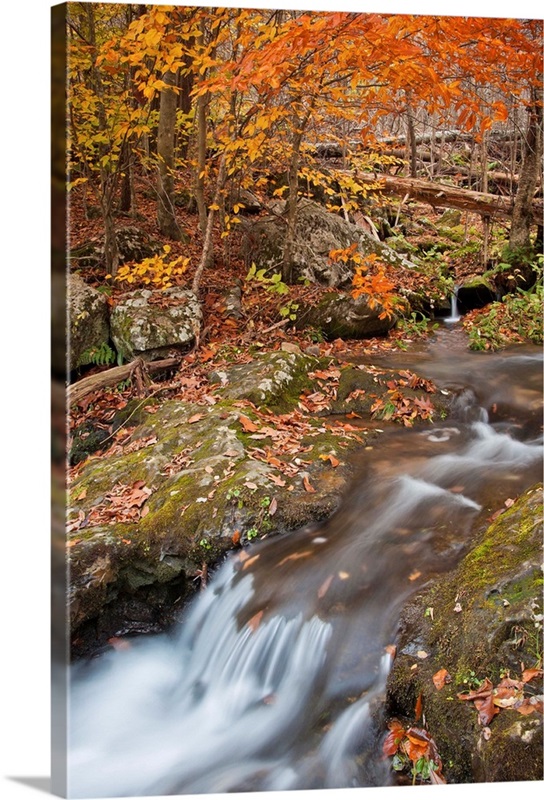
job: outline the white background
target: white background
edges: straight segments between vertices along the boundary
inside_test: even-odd
[[[49,682],[49,561],[50,557],[49,508],[49,134],[49,41],[51,1],[45,0],[9,0],[1,5],[0,28],[2,32],[0,95],[1,124],[0,175],[1,222],[0,291],[2,335],[0,341],[1,410],[0,545],[1,628],[0,795],[5,800],[30,800],[48,794],[50,701]],[[540,3],[523,0],[458,0],[449,3],[442,0],[346,0],[283,2],[228,2],[224,5],[440,14],[543,17]],[[535,800],[543,784],[526,782],[522,784],[455,786],[394,789],[354,789],[334,791],[334,797],[380,800],[410,796],[453,799],[507,793]],[[266,800],[332,800],[333,791],[259,794]],[[229,795],[249,800],[255,795]]]

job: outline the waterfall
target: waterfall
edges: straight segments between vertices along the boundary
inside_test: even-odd
[[[444,322],[454,323],[459,321],[461,318],[458,308],[458,296],[459,286],[455,285],[454,286],[450,301],[451,307],[451,311],[450,316],[445,318]]]

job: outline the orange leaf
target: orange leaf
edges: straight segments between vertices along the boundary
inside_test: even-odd
[[[415,720],[416,722],[420,720],[422,715],[423,708],[423,704],[422,693],[420,692],[417,698],[415,706]]]
[[[307,492],[311,493],[315,493],[315,489],[311,484],[308,477],[304,475],[303,482],[304,488]]]
[[[544,673],[542,669],[525,669],[522,674],[522,681],[525,683],[531,682],[535,677],[542,677]]]
[[[254,615],[247,623],[252,632],[255,632],[258,628],[261,622],[264,613],[263,609]]]
[[[333,579],[334,575],[330,574],[322,584],[318,591],[318,598],[320,599],[324,597],[329,589]]]
[[[295,561],[306,557],[312,554],[311,551],[304,551],[299,553],[294,553],[286,557],[279,562],[278,566],[281,566],[290,561]]]
[[[205,414],[197,413],[192,416],[188,419],[188,423],[191,424],[195,423],[204,418]]]
[[[240,543],[241,534],[239,530],[237,530],[233,533],[232,538],[232,543],[235,547],[236,546]]]
[[[239,420],[245,432],[255,432],[259,430],[259,426],[254,423],[254,422],[244,415],[239,415]]]
[[[451,682],[451,677],[446,669],[441,669],[435,673],[432,678],[434,684],[437,690],[441,690],[447,683]]]

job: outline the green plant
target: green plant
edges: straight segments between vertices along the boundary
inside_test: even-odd
[[[103,366],[113,364],[116,360],[116,353],[105,341],[98,346],[94,346],[87,349],[82,355],[81,359],[86,363],[91,363],[98,366]]]
[[[424,336],[438,327],[438,323],[432,323],[430,319],[420,312],[411,312],[409,317],[403,316],[399,316],[396,327],[409,337],[418,338]]]
[[[265,287],[267,291],[276,294],[283,295],[288,294],[290,290],[288,285],[283,281],[281,273],[274,273],[270,276],[267,275],[267,270],[264,268],[257,270],[256,264],[253,262],[246,276],[246,281],[256,281]]]
[[[206,537],[203,537],[199,542],[199,546],[208,551],[212,549],[212,545]]]
[[[247,532],[247,537],[250,541],[257,537],[259,534],[259,530],[255,527],[251,527]]]
[[[513,342],[529,341],[535,344],[542,344],[543,340],[542,315],[542,306],[544,299],[544,287],[540,279],[531,289],[519,289],[515,292],[505,296],[502,301],[495,301],[474,315],[463,323],[469,335],[469,347],[473,350],[498,350]]]
[[[226,495],[226,500],[230,500],[234,499],[237,500],[237,505],[238,509],[243,508],[244,503],[241,497],[241,488],[235,488],[233,489],[229,489]]]

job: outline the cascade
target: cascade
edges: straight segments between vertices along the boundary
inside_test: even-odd
[[[378,447],[361,455],[365,468],[331,519],[284,536],[252,544],[244,553],[232,553],[194,602],[177,629],[159,636],[134,639],[127,650],[112,651],[72,668],[69,714],[68,772],[70,797],[101,797],[384,786],[393,781],[385,760],[364,756],[377,750],[376,706],[380,704],[391,663],[388,646],[394,642],[401,607],[418,586],[456,565],[490,490],[501,496],[513,496],[542,478],[542,447],[539,414],[532,422],[525,409],[541,407],[542,353],[518,355],[465,354],[462,387],[451,360],[429,358],[419,369],[438,376],[462,396],[457,415],[424,429],[386,431]],[[511,422],[493,421],[491,408],[507,404]]]
[[[450,316],[445,318],[443,322],[449,323],[453,323],[458,322],[461,318],[458,308],[458,291],[459,287],[455,285],[452,292],[451,299],[450,297],[451,311]]]

